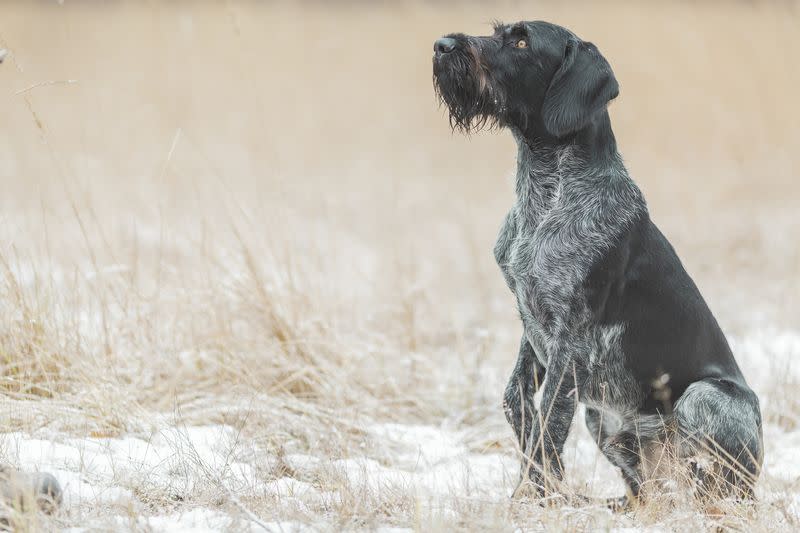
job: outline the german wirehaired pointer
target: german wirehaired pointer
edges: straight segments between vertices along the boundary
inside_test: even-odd
[[[468,133],[486,127],[508,127],[517,143],[516,201],[502,225],[493,253],[516,300],[524,330],[515,367],[505,392],[504,409],[525,457],[515,495],[543,496],[555,492],[562,475],[561,453],[579,401],[586,405],[585,423],[605,456],[620,470],[630,492],[608,503],[624,507],[642,498],[662,461],[684,468],[697,494],[750,499],[764,457],[759,400],[748,386],[716,320],[667,239],[650,219],[643,195],[628,174],[617,149],[606,105],[618,95],[618,83],[607,61],[593,44],[583,41],[563,27],[539,21],[496,25],[492,36],[476,37],[458,33],[438,39],[434,45],[433,69],[435,89],[448,110],[452,128]],[[538,409],[533,396],[541,392]]]

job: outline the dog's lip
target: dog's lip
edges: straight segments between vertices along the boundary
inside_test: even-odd
[[[444,53],[437,51],[432,52],[432,57],[434,61],[443,61],[445,57],[452,55],[454,54],[452,53]]]

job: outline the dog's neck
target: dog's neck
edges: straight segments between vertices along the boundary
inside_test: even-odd
[[[611,127],[608,112],[604,109],[594,119],[581,129],[566,136],[556,137],[548,132],[541,121],[527,120],[525,128],[514,126],[510,128],[518,145],[520,163],[524,160],[545,171],[558,171],[564,164],[579,163],[581,167],[602,170],[618,165],[620,161],[615,138]],[[564,177],[574,174],[565,172]]]
[[[550,208],[560,183],[565,185],[569,182],[588,181],[598,186],[613,178],[621,178],[635,188],[628,175],[618,151],[607,111],[603,110],[584,128],[567,136],[558,138],[547,132],[543,124],[528,123],[526,129],[510,127],[518,146],[516,190],[519,201],[540,210]]]
[[[521,155],[528,154],[535,159],[541,159],[543,164],[547,165],[553,154],[569,150],[586,166],[594,168],[608,167],[617,163],[619,159],[615,137],[610,122],[609,114],[605,109],[600,112],[585,126],[579,130],[563,137],[557,137],[548,132],[541,118],[531,119],[526,117],[524,127],[513,125],[510,128],[518,144]]]

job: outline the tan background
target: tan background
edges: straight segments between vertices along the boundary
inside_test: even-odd
[[[194,3],[156,4],[4,3],[0,10],[0,37],[15,54],[0,71],[0,122],[0,173],[3,213],[22,216],[25,224],[41,223],[40,215],[28,220],[29,209],[69,218],[65,190],[78,202],[95,202],[103,225],[137,217],[203,216],[216,207],[199,197],[216,195],[221,187],[255,211],[273,204],[344,226],[373,248],[393,239],[436,240],[442,225],[460,225],[474,242],[480,267],[503,288],[489,256],[492,237],[511,198],[514,146],[507,133],[477,135],[470,139],[451,135],[431,92],[431,41],[447,31],[488,32],[488,20],[546,19],[566,25],[601,48],[620,79],[621,95],[611,108],[615,131],[628,166],[647,196],[653,214],[731,326],[734,320],[721,306],[761,306],[775,320],[797,323],[798,271],[798,161],[800,157],[800,106],[797,102],[798,8],[793,3],[574,3],[472,3],[322,4]],[[19,95],[14,92],[45,80],[70,80],[76,84],[41,87]],[[27,96],[44,128],[46,143],[25,101]],[[442,272],[454,268],[443,256]]]

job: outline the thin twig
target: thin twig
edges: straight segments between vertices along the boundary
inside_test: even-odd
[[[244,513],[247,515],[248,519],[268,532],[272,532],[275,530],[261,520],[257,515],[243,504],[229,487],[225,486],[220,480],[219,482],[220,486],[226,490],[232,503]]]
[[[174,135],[171,145],[166,158],[162,166],[159,176],[159,181],[162,181],[172,159],[173,155],[181,136],[182,132],[181,128],[177,128]]]
[[[69,79],[67,80],[53,80],[36,83],[24,89],[19,90],[15,92],[15,95],[23,94],[40,87],[56,85],[67,84],[77,84],[79,80]],[[2,59],[2,52],[0,52],[0,62]]]

